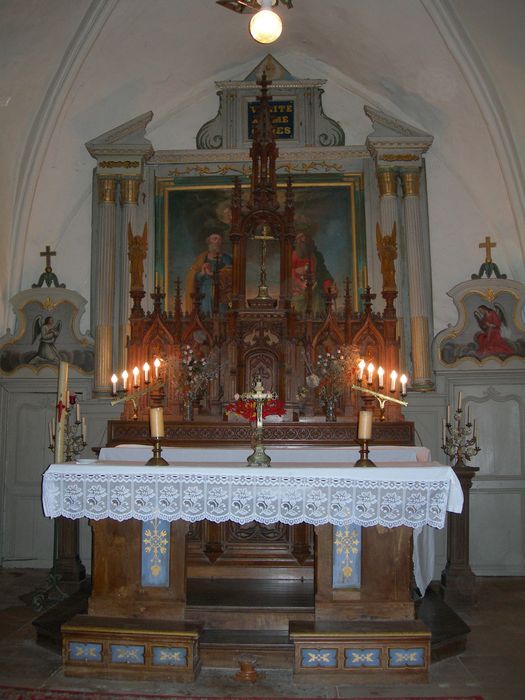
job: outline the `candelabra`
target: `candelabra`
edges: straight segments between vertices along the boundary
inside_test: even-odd
[[[153,391],[164,386],[164,381],[156,381],[154,384],[148,384],[144,389],[136,389],[130,392],[126,389],[128,388],[116,389],[116,382],[113,382],[113,395],[118,397],[111,401],[112,406],[122,402],[131,401],[133,405],[133,413],[132,420],[138,420],[138,406],[137,399],[152,392]]]
[[[59,424],[62,411],[65,413],[65,417],[63,426],[64,446],[64,462],[72,462],[83,450],[87,444],[86,440],[87,436],[87,425],[85,417],[80,418],[80,405],[75,401],[73,396],[73,403],[68,403],[67,407],[60,402],[57,406]],[[50,440],[49,449],[55,453],[57,424],[54,419],[49,426],[49,434]],[[74,421],[72,420],[73,410],[75,415]]]
[[[450,417],[450,406],[447,410],[447,420],[443,419],[442,434],[442,448],[446,455],[450,458],[453,467],[462,467],[466,466],[464,461],[468,461],[480,451],[478,444],[475,428],[475,421],[471,424],[469,412],[467,412],[466,422],[464,422],[463,411],[459,405],[455,411],[452,421]]]
[[[370,362],[367,368],[365,360],[361,360],[358,364],[357,383],[352,384],[351,388],[373,398],[378,400],[380,411],[380,421],[385,421],[385,403],[392,402],[405,406],[409,405],[402,399],[406,396],[407,384],[407,377],[403,373],[400,378],[401,389],[400,394],[402,398],[398,399],[393,396],[371,389],[375,369],[373,364]],[[389,385],[391,394],[395,392],[398,374],[394,369],[390,376],[390,381]],[[378,384],[378,388],[384,390],[384,369],[380,366],[377,370]],[[367,374],[367,381],[368,387],[363,385],[365,381],[364,376],[366,370]]]

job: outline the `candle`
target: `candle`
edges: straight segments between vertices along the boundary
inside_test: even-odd
[[[363,377],[364,369],[366,365],[365,359],[361,359],[358,364],[358,373],[357,377],[358,381],[361,381]]]
[[[457,409],[458,411],[461,410],[462,402],[462,393],[463,392],[459,391],[458,396],[458,400]]]
[[[374,371],[375,367],[374,367],[373,363],[369,362],[367,369],[367,380],[368,384],[372,384]]]
[[[76,422],[77,424],[80,423],[80,405],[77,401],[75,405],[76,413]]]
[[[66,409],[69,408],[70,402],[70,394],[69,390],[66,390],[66,399],[65,401]]]
[[[467,424],[470,424],[470,403],[467,408]]]
[[[85,417],[82,417],[82,433],[83,441],[86,442],[87,442],[87,422]]]
[[[449,424],[450,426],[451,420],[451,409],[450,405],[447,405],[447,424]]]
[[[150,433],[153,438],[159,438],[164,436],[164,424],[163,407],[157,407],[153,408],[150,408]]]
[[[54,417],[52,420],[52,432],[53,438],[55,437],[56,433],[56,420]]]
[[[55,423],[55,463],[60,463],[64,461],[64,434],[66,413],[63,409],[60,415],[60,420]],[[59,369],[57,399],[57,404],[61,404],[66,407],[68,375],[68,363],[60,360]]]
[[[139,368],[136,366],[135,366],[132,371],[133,377],[133,384],[134,388],[137,388],[139,386],[138,382],[139,372]]]
[[[146,361],[143,366],[144,376],[144,380],[146,384],[149,383],[149,378],[150,366]]]
[[[53,433],[53,429],[52,424],[50,421],[48,425],[49,433],[49,441],[50,445],[52,445],[54,436]]]
[[[396,388],[397,372],[393,369],[390,375],[390,391],[393,392],[397,389]]]
[[[112,394],[115,395],[117,394],[117,384],[118,378],[116,374],[114,374],[111,376],[112,388]]]
[[[358,436],[358,440],[369,440],[372,435],[372,427],[373,411],[359,411]]]
[[[402,396],[406,396],[407,390],[407,378],[405,374],[402,374],[400,378],[401,386],[401,394]]]
[[[161,363],[159,359],[157,358],[155,358],[154,363],[155,379],[158,379],[159,377],[159,368]]]
[[[446,443],[446,421],[444,417],[442,420],[442,444],[445,445]]]
[[[126,391],[127,389],[127,383],[129,375],[127,371],[128,370],[124,370],[121,375],[123,382],[123,390]]]
[[[377,371],[378,377],[378,387],[383,389],[384,385],[384,377],[385,369],[380,366]]]
[[[155,288],[158,288],[158,272],[155,272],[154,277],[154,284]]]

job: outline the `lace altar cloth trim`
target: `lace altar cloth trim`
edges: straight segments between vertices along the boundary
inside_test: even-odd
[[[390,528],[405,525],[414,528],[427,524],[439,528],[444,527],[446,511],[460,512],[462,507],[462,491],[456,476],[449,467],[379,467],[375,469],[337,468],[261,468],[229,468],[224,466],[158,467],[101,463],[92,466],[51,465],[43,477],[43,505],[46,516],[56,517],[127,520],[131,518],[146,521],[156,517],[170,521],[181,519],[192,522],[205,519],[215,522],[233,521],[242,524],[254,521],[266,524],[280,522],[291,525],[304,522],[314,525],[329,523],[340,525],[350,522],[365,526],[382,525]]]

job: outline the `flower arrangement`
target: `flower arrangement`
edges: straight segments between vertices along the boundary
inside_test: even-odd
[[[306,356],[304,357],[308,373],[306,377],[306,386],[300,387],[297,394],[302,398],[306,396],[309,389],[317,389],[321,400],[324,404],[335,401],[341,396],[345,387],[352,382],[352,376],[359,358],[358,348],[352,345],[339,347],[334,351],[327,350],[318,355],[315,364],[311,364]]]
[[[238,394],[234,394],[234,401],[226,405],[225,410],[227,414],[232,413],[243,417],[251,422],[256,422],[256,404],[254,400],[250,400],[242,399]],[[283,416],[286,412],[285,406],[283,402],[277,399],[269,399],[263,403],[262,412],[263,419],[271,415]]]
[[[191,347],[187,345],[182,347],[182,351],[179,369],[178,387],[184,398],[188,400],[197,400],[202,398],[207,390],[209,381],[217,376],[218,372],[218,368],[215,363],[204,357],[196,357]]]

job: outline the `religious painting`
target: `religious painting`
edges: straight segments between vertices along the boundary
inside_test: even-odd
[[[58,367],[61,360],[67,361],[71,365],[87,373],[94,372],[94,348],[92,339],[81,335],[78,329],[78,320],[86,302],[78,293],[64,289],[32,289],[21,292],[11,300],[17,316],[17,326],[14,336],[9,333],[0,340],[0,373],[9,374],[24,367],[37,372],[46,367]]]
[[[158,183],[158,213],[156,237],[156,270],[162,279],[170,309],[179,283],[183,311],[190,312],[197,294],[202,314],[211,314],[216,285],[219,284],[220,312],[229,308],[231,293],[232,253],[229,238],[231,219],[230,207],[232,183],[225,184],[226,178],[212,184],[212,178],[194,178],[195,184],[176,184],[165,181]],[[335,297],[335,308],[342,308],[346,278],[352,279],[352,301],[355,311],[359,306],[359,295],[364,287],[366,260],[366,241],[362,179],[360,173],[337,177],[329,176],[310,179],[299,176],[294,178],[295,220],[296,237],[290,274],[292,281],[292,304],[298,312],[304,311],[306,282],[308,275],[312,280],[312,307],[315,315],[324,315],[327,292]],[[279,298],[280,253],[278,239],[264,242],[264,262],[261,258],[262,243],[258,235],[248,239],[246,266],[246,294],[248,299],[256,297],[261,279],[261,263],[265,266],[265,280],[270,296]],[[285,183],[284,178],[278,189],[279,200],[284,203]],[[242,191],[248,194],[248,182]]]
[[[440,344],[440,360],[447,365],[452,365],[465,358],[471,358],[481,363],[489,358],[504,361],[514,357],[525,358],[525,328],[519,314],[524,302],[515,288],[521,284],[513,282],[505,282],[502,288],[500,280],[486,280],[485,289],[463,290],[467,292],[456,302],[460,310],[461,322],[459,327],[443,332]],[[474,283],[464,283],[464,286],[469,287]]]

